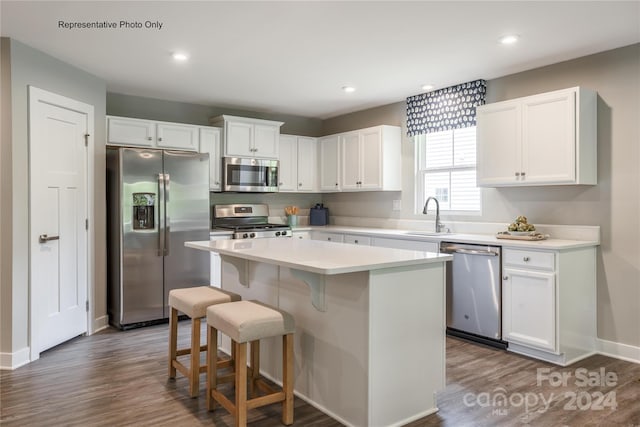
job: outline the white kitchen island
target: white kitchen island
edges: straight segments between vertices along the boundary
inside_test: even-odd
[[[295,391],[298,396],[347,425],[360,426],[381,426],[402,425],[437,411],[435,392],[445,387],[445,264],[452,256],[424,252],[285,238],[252,240],[223,240],[185,243],[187,247],[219,253],[222,259],[222,288],[240,294],[243,299],[258,300],[292,313],[296,322],[295,344]],[[277,382],[281,379],[281,347],[279,337],[261,341],[261,372]],[[222,349],[228,350],[228,340],[222,340]]]

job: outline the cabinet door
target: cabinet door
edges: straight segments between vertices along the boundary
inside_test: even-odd
[[[279,127],[260,124],[255,124],[254,127],[253,156],[263,158],[269,158],[278,159],[279,143]]]
[[[184,125],[165,123],[157,123],[157,146],[166,149],[175,149],[193,151],[198,151],[199,147],[199,136],[198,127],[189,125]]]
[[[479,186],[510,185],[518,184],[522,170],[521,161],[521,109],[518,102],[502,102],[483,106],[477,109],[477,181]]]
[[[341,135],[342,156],[341,157],[342,163],[341,174],[342,178],[341,187],[343,191],[358,190],[361,182],[360,165],[361,152],[360,143],[360,138],[358,132],[353,132]]]
[[[210,172],[209,176],[210,186],[210,191],[221,191],[221,169],[222,165],[221,154],[220,129],[216,128],[200,128],[200,152],[205,153],[209,153],[209,158]]]
[[[224,148],[225,156],[230,157],[253,157],[253,133],[254,129],[252,124],[241,122],[226,121],[225,126],[225,146]]]
[[[555,277],[554,273],[507,268],[503,268],[503,340],[549,351],[556,351],[556,314]]]
[[[321,240],[342,243],[343,241],[343,236],[342,234],[334,233],[316,232],[312,232],[312,236],[311,236],[313,240]]]
[[[402,249],[438,253],[439,251],[439,244],[435,242],[420,241],[388,238],[380,237],[374,237],[371,243],[371,246],[384,247],[389,248]]]
[[[131,146],[139,146],[150,147],[155,145],[156,130],[155,122],[144,120],[110,117],[107,119],[108,127],[108,133],[107,140],[108,144]]]
[[[341,190],[339,182],[340,160],[340,137],[336,135],[325,138],[321,138],[318,142],[320,178],[320,191],[339,191]]]
[[[571,90],[538,95],[526,98],[522,105],[522,124],[523,128],[522,159],[523,169],[521,178],[523,183],[562,184],[576,182],[576,172],[575,161],[576,157],[575,104],[575,92]]]
[[[315,191],[316,185],[317,144],[315,138],[303,137],[297,137],[297,191]]]
[[[366,129],[360,132],[360,165],[361,173],[359,188],[369,190],[377,190],[382,189],[382,128]]]
[[[279,160],[279,167],[278,171],[279,179],[279,191],[284,192],[292,192],[296,191],[297,183],[297,173],[298,169],[297,161],[298,157],[297,138],[291,135],[280,135]]]
[[[357,235],[344,235],[343,238],[343,242],[345,243],[361,245],[365,245],[367,246],[371,245],[371,237],[367,236]]]

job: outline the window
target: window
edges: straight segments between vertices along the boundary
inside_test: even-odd
[[[414,137],[416,153],[416,213],[422,213],[422,209],[427,198],[432,196],[438,199],[441,211],[447,211],[451,213],[478,213],[480,209],[480,191],[476,184],[476,126],[419,135]]]

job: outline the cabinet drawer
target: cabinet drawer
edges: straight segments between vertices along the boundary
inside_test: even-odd
[[[554,271],[555,267],[555,257],[553,252],[546,252],[525,250],[505,249],[503,252],[503,264],[506,266],[510,266],[532,268]]]
[[[364,245],[370,245],[371,243],[371,238],[367,236],[355,235],[344,235],[343,241],[346,243]]]
[[[343,235],[341,234],[333,233],[317,232],[313,232],[312,235],[312,239],[315,240],[319,240],[330,241],[334,242],[343,243]]]

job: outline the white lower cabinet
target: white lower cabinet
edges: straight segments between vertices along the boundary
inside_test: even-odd
[[[509,342],[514,342],[555,352],[557,348],[556,343],[556,328],[555,273],[548,272],[531,271],[505,267],[503,271],[503,339]]]
[[[311,233],[308,231],[293,231],[292,234],[292,238],[297,239],[304,239],[306,240],[311,239]]]
[[[314,240],[319,240],[330,241],[334,242],[343,243],[343,234],[336,233],[324,232],[313,231],[310,237]]]
[[[371,245],[371,237],[360,235],[353,235],[345,234],[343,237],[343,242],[345,243],[363,245]]]
[[[503,339],[508,342],[508,350],[565,366],[595,353],[596,325],[596,247],[586,247],[559,251],[504,248],[502,254],[502,331]]]
[[[439,244],[436,242],[430,242],[411,240],[397,239],[377,237],[373,237],[371,244],[372,246],[385,247],[389,248],[402,249],[431,252],[435,253],[439,253]]]

